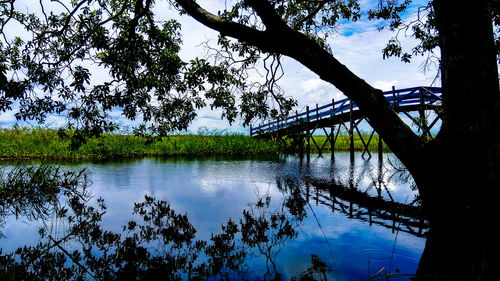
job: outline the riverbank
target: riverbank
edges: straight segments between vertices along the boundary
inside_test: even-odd
[[[177,156],[200,155],[244,155],[274,153],[279,153],[280,147],[272,141],[254,139],[246,135],[213,131],[202,134],[173,135],[152,143],[148,143],[146,138],[130,135],[106,134],[99,138],[91,138],[77,150],[70,150],[70,139],[59,135],[57,130],[42,128],[25,128],[0,129],[0,159],[26,159],[37,158],[60,159],[109,158],[128,157]],[[337,140],[335,150],[344,151],[349,149],[349,137],[341,135]],[[364,146],[358,136],[354,141],[355,150],[362,151]],[[369,147],[373,152],[377,150],[378,136],[374,136]],[[326,136],[314,136],[320,148],[326,140]],[[330,151],[330,144],[328,141],[325,146],[324,151]],[[312,152],[317,152],[317,148],[311,143]],[[389,151],[385,144],[384,151]],[[365,142],[369,139],[366,135]]]

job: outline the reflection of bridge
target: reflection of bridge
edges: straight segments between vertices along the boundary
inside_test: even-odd
[[[320,204],[331,207],[332,212],[340,212],[352,218],[367,222],[371,225],[376,224],[393,230],[391,232],[400,231],[405,232],[420,237],[425,236],[428,224],[424,216],[422,208],[418,206],[396,202],[392,199],[388,200],[379,196],[375,197],[370,195],[355,188],[351,188],[329,182],[315,180],[310,183],[315,189],[315,194],[312,194],[313,200]],[[309,193],[309,184],[307,184],[308,195]]]
[[[298,145],[301,150],[306,146],[306,152],[310,153],[311,140],[321,154],[326,144],[330,141],[330,147],[334,148],[341,127],[345,128],[349,134],[350,138],[350,150],[352,154],[354,150],[354,130],[358,134],[364,147],[363,156],[366,152],[371,157],[368,147],[375,131],[373,131],[366,142],[357,126],[366,118],[356,105],[348,99],[337,101],[332,100],[332,103],[317,107],[310,109],[308,105],[305,112],[299,113],[296,111],[295,115],[289,116],[283,120],[278,119],[261,125],[256,127],[250,127],[250,135],[255,137],[264,138],[270,138],[276,141],[282,141],[284,136],[292,139],[294,144]],[[392,91],[384,92],[384,96],[397,113],[402,113],[412,121],[420,130],[423,138],[432,137],[431,130],[440,118],[439,112],[441,97],[441,88],[431,87],[417,87],[397,90],[393,87]],[[324,142],[321,146],[311,137],[317,129],[322,129],[328,138]],[[425,110],[432,110],[436,113],[436,117],[432,122],[428,123],[425,114]],[[379,156],[381,156],[382,150],[382,143],[379,137]],[[414,111],[419,112],[419,117],[414,117],[409,113]],[[345,123],[349,122],[349,128]],[[335,131],[337,125],[336,134]]]
[[[382,226],[392,230],[392,232],[401,231],[419,237],[425,237],[429,226],[424,209],[417,203],[417,199],[408,194],[402,203],[402,198],[395,195],[389,187],[391,182],[397,186],[397,182],[409,184],[409,175],[403,170],[395,169],[391,161],[385,162],[391,165],[393,169],[387,169],[382,161],[378,161],[378,169],[370,165],[363,165],[363,167],[355,167],[352,159],[347,178],[335,171],[327,178],[305,177],[299,182],[293,180],[285,181],[285,185],[291,190],[299,187],[306,202],[315,202],[315,204],[329,207],[332,212],[339,212],[351,218],[372,224]]]

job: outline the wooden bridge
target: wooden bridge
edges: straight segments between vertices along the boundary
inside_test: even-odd
[[[300,113],[296,110],[295,115],[289,116],[283,120],[278,119],[264,123],[256,127],[250,127],[250,135],[257,138],[266,138],[288,145],[284,138],[292,139],[292,146],[302,152],[310,153],[312,141],[321,155],[329,141],[333,159],[335,143],[342,127],[348,132],[350,139],[350,151],[352,156],[354,152],[354,133],[357,133],[364,147],[362,157],[366,153],[371,157],[368,147],[375,132],[373,129],[367,141],[364,139],[358,126],[366,118],[363,113],[349,98],[336,101],[332,99],[331,103],[313,108],[307,106],[305,111]],[[416,87],[396,90],[394,86],[391,91],[384,92],[384,96],[396,112],[404,114],[416,125],[421,133],[422,138],[432,138],[431,130],[440,119],[441,97],[441,88],[435,87]],[[319,145],[312,136],[318,129],[322,129],[327,138],[323,144]],[[428,123],[426,116],[426,110],[432,110],[435,114],[435,119]],[[379,137],[378,149],[379,157],[382,158],[382,141]],[[411,116],[410,112],[418,112],[418,117]]]

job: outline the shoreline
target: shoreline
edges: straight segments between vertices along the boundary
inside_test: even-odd
[[[98,159],[140,158],[151,157],[170,157],[189,156],[187,157],[224,155],[231,156],[244,156],[286,153],[296,153],[296,151],[283,151],[283,147],[278,146],[275,142],[268,140],[259,140],[246,135],[215,131],[204,134],[172,135],[155,142],[148,144],[146,138],[132,135],[104,134],[98,138],[90,138],[76,150],[70,150],[70,139],[61,137],[56,129],[36,128],[23,128],[0,129],[0,161],[27,160],[45,159],[50,160],[75,160]],[[335,145],[335,151],[349,151],[349,135],[339,135]],[[365,150],[359,136],[354,138],[354,150],[360,152]],[[374,135],[369,147],[370,152],[377,151],[378,136]],[[314,136],[314,140],[321,147],[326,140],[326,136]],[[331,152],[329,141],[322,150],[325,152]],[[311,140],[311,153],[318,153],[317,149]],[[391,152],[384,144],[383,152]],[[365,142],[368,136],[364,136]]]

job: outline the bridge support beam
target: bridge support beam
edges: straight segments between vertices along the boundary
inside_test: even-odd
[[[382,163],[383,161],[383,148],[382,139],[380,135],[378,135],[378,157],[379,163]]]
[[[309,110],[309,106],[306,106],[306,143],[306,151],[308,159],[310,156],[310,152],[311,148],[310,143],[312,137],[310,134],[310,130],[309,125],[310,119]]]
[[[354,136],[353,132],[354,128],[353,109],[353,104],[351,99],[350,102],[350,123],[350,127],[348,131],[349,135],[349,141],[350,141],[349,145],[350,157],[351,161],[354,161]]]
[[[331,160],[333,161],[335,157],[335,145],[334,136],[335,126],[332,121],[330,135],[330,144],[331,156]],[[335,101],[332,97],[332,114],[329,116],[333,116],[335,113]],[[340,124],[339,127],[340,129]],[[336,136],[335,139],[336,141]]]
[[[424,94],[422,89],[419,89],[420,106],[418,112],[419,110],[419,119],[420,123],[419,125],[422,129],[422,138],[424,139],[428,139],[426,138],[430,137],[430,132],[428,132],[427,123],[425,113],[425,107]]]

